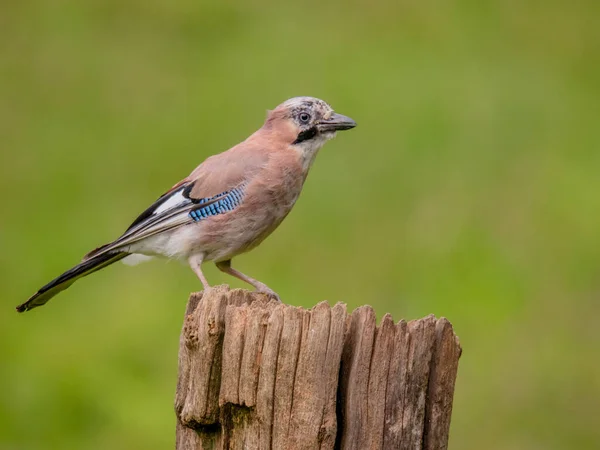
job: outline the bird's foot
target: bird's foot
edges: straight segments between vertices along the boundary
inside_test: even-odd
[[[255,292],[264,294],[268,297],[273,299],[279,302],[281,302],[281,300],[278,294],[263,283],[261,283],[254,286],[256,287],[256,291]]]

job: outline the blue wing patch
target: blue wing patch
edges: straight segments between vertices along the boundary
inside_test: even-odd
[[[222,193],[210,198],[206,198],[198,200],[199,208],[190,211],[189,215],[195,222],[208,218],[208,217],[225,213],[234,209],[241,204],[244,195],[243,186]],[[211,202],[209,205],[203,207],[201,204]],[[212,201],[218,199],[217,201]]]

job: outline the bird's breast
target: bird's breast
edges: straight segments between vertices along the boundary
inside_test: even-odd
[[[206,220],[199,231],[199,237],[202,241],[202,247],[206,249],[206,259],[217,260],[227,259],[233,256],[250,250],[259,244],[274,231],[292,209],[301,192],[305,177],[301,167],[295,159],[290,161],[273,161],[251,180],[245,186],[242,203],[233,210],[215,217],[211,220]]]

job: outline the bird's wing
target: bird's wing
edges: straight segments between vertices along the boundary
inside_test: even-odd
[[[174,186],[137,217],[122,236],[110,244],[100,247],[85,255],[86,259],[116,250],[121,250],[134,243],[155,235],[205,218],[209,216],[234,209],[243,201],[246,185],[266,163],[268,157],[264,152],[230,151],[209,158],[199,166],[186,178]]]

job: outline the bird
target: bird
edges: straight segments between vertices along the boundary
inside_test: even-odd
[[[354,128],[357,124],[353,119],[335,112],[325,101],[312,97],[295,97],[285,101],[267,113],[266,119],[261,127],[244,141],[221,153],[208,157],[185,178],[177,183],[140,214],[119,238],[86,254],[80,263],[43,286],[25,302],[15,308],[19,313],[44,305],[53,297],[70,286],[77,280],[121,260],[131,265],[156,256],[186,261],[199,279],[205,292],[211,288],[201,268],[203,262],[214,262],[220,270],[253,286],[256,291],[278,300],[278,294],[263,283],[233,268],[231,264],[232,258],[255,248],[278,227],[291,210],[298,198],[317,153],[327,141],[335,137],[337,132]]]

